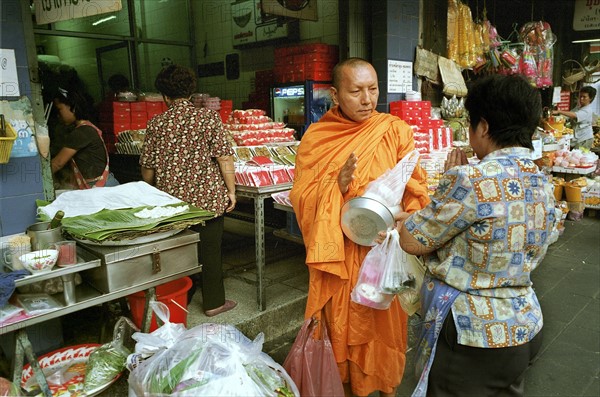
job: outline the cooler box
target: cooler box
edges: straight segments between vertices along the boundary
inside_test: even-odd
[[[102,246],[78,243],[85,249],[101,259],[101,266],[82,272],[82,277],[91,285],[102,292],[107,293],[112,292],[138,284],[148,282],[186,271],[196,269],[200,272],[201,268],[198,262],[197,245],[199,241],[199,234],[188,229],[173,236],[159,240],[142,244],[121,246]]]

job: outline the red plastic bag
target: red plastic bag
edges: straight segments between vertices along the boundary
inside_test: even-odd
[[[319,396],[344,396],[343,387],[329,337],[325,325],[321,326],[321,322],[313,318],[309,318],[304,322],[286,359],[283,366],[298,388],[302,397]],[[314,335],[319,325],[321,329],[322,339],[315,339]]]

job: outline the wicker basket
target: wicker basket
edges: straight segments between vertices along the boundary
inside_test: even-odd
[[[10,124],[11,123],[5,122],[5,136],[0,135],[0,164],[4,164],[8,163],[13,145],[16,139],[17,135],[15,131]]]

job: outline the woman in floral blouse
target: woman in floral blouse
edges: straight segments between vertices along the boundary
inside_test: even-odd
[[[411,215],[404,213],[399,216],[398,228],[402,247],[407,253],[424,256],[427,273],[421,291],[421,313],[423,321],[416,369],[422,375],[413,396],[471,395],[476,396],[523,396],[523,373],[540,347],[543,320],[541,308],[532,286],[531,273],[540,263],[547,250],[549,238],[555,219],[552,185],[530,158],[532,146],[531,137],[541,117],[541,101],[539,93],[521,77],[493,75],[476,81],[470,89],[465,105],[470,115],[469,140],[480,162],[471,166],[462,150],[456,150],[449,155],[445,173],[429,205]]]
[[[201,279],[204,312],[208,316],[213,316],[232,309],[238,304],[234,301],[225,299],[221,253],[221,247],[224,223],[224,213],[232,211],[236,204],[233,150],[226,137],[219,114],[213,110],[194,107],[189,99],[196,87],[196,77],[191,69],[176,65],[170,65],[160,71],[155,81],[155,86],[163,96],[169,108],[167,111],[154,117],[148,122],[144,144],[140,160],[142,175],[144,181],[190,204],[215,213],[215,218],[205,222],[204,226],[198,225],[191,228],[200,233],[199,257],[203,267],[201,277],[196,277],[190,300],[197,283]]]

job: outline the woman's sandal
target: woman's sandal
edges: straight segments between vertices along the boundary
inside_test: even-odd
[[[204,312],[206,316],[211,317],[215,316],[222,313],[226,312],[236,307],[238,303],[232,300],[225,300],[225,302],[223,305],[218,307],[214,309],[207,310]]]

